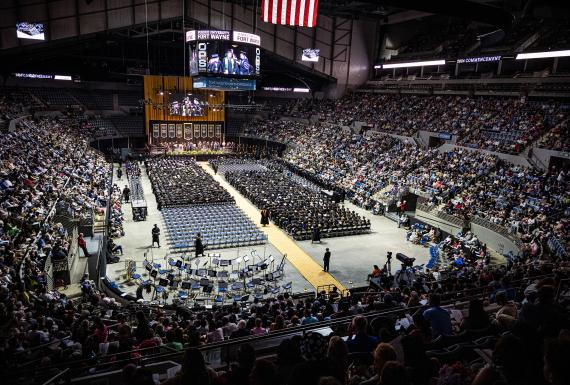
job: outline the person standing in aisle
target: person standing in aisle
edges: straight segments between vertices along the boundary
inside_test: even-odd
[[[329,271],[329,267],[331,254],[328,247],[327,249],[326,247],[326,251],[323,258],[323,271],[327,272]]]
[[[152,243],[151,247],[154,247],[155,242],[157,244],[159,248],[161,247],[160,244],[159,235],[160,237],[160,230],[157,224],[154,224],[154,226],[152,229]]]

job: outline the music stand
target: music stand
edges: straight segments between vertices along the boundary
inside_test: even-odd
[[[211,294],[213,290],[213,286],[209,285],[205,285],[207,286],[203,286],[202,290],[204,294]]]
[[[243,261],[243,257],[237,257],[235,260],[235,261],[237,265],[236,271],[238,271],[238,273],[240,269],[240,265]]]

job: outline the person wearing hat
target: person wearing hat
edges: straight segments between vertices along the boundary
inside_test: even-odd
[[[238,68],[238,74],[244,76],[250,75],[252,72],[252,67],[246,54],[244,51],[240,51],[239,56],[239,60],[237,60]]]
[[[154,224],[154,226],[152,229],[152,243],[151,247],[154,247],[154,245],[156,242],[159,248],[161,248],[159,239],[160,231],[160,230],[157,224]]]
[[[212,73],[221,73],[222,71],[222,64],[220,61],[219,56],[217,53],[213,53],[208,63],[207,70],[207,72]]]

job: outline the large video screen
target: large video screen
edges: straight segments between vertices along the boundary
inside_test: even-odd
[[[205,116],[207,111],[207,104],[203,95],[194,93],[171,93],[168,98],[168,111],[170,115],[190,117],[201,116]]]
[[[189,61],[190,73],[193,77],[199,74],[210,74],[218,76],[239,77],[255,77],[260,75],[260,57],[261,50],[259,46],[259,37],[256,35],[238,32],[224,31],[189,31],[194,33],[190,38],[187,33],[187,38],[189,45]]]
[[[24,39],[41,40],[45,40],[44,25],[40,23],[35,23],[21,22],[16,24],[17,38]]]

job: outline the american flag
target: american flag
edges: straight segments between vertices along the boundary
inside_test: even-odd
[[[311,27],[315,27],[316,23],[318,4],[318,0],[263,0],[262,5],[263,17],[263,21],[269,23],[294,26]]]

